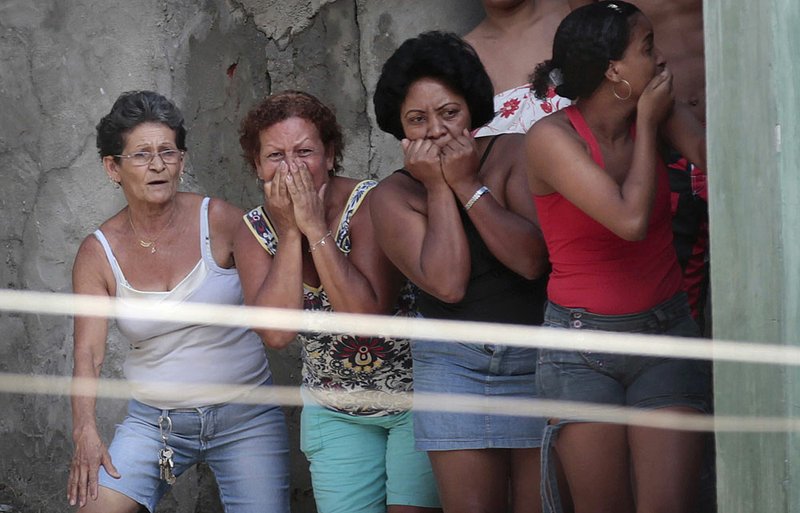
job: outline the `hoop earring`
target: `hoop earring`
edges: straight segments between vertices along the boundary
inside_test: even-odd
[[[263,188],[265,184],[265,180],[257,176],[256,179],[257,189],[262,192],[263,192]]]
[[[621,101],[623,101],[627,100],[631,97],[632,91],[631,85],[630,84],[627,80],[623,79],[621,79],[621,83],[625,84],[627,86],[628,90],[627,94],[624,98],[618,94],[616,90],[616,84],[612,85],[612,90],[614,97]]]
[[[109,181],[115,189],[120,189],[120,182],[117,181],[112,179],[109,176]]]
[[[183,173],[181,173],[179,179],[180,184],[183,184],[184,182],[184,177]]]

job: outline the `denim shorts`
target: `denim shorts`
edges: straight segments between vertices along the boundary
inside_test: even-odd
[[[427,453],[414,450],[413,420],[410,412],[378,416],[356,416],[331,410],[316,403],[307,392],[303,391],[304,403],[301,420],[301,448],[309,461],[318,513],[385,513],[388,505],[403,505],[434,508],[440,507],[435,480]]]
[[[587,351],[567,351],[542,349],[539,355],[537,371],[537,390],[541,398],[555,400],[576,401],[645,408],[660,408],[672,406],[688,407],[704,413],[711,411],[711,363],[701,360],[604,353]],[[699,337],[699,330],[691,316],[685,293],[681,293],[646,312],[624,315],[600,315],[587,312],[582,309],[570,309],[548,302],[545,314],[545,327],[626,332],[692,337]]]
[[[452,394],[473,394],[480,403],[495,398],[511,398],[532,399],[536,397],[535,378],[538,350],[529,348],[509,347],[491,344],[486,345],[418,340],[413,340],[412,349],[415,393]],[[419,450],[431,451],[500,448],[540,448],[545,422],[544,418],[493,414],[470,414],[414,409],[414,422],[416,446]]]
[[[700,360],[580,351],[568,351],[541,349],[537,367],[537,391],[543,399],[586,402],[651,409],[670,407],[687,407],[703,413],[711,412],[711,363]],[[564,329],[578,329],[665,335],[687,337],[700,337],[699,328],[691,316],[686,294],[682,292],[646,312],[623,315],[606,315],[594,314],[578,308],[567,308],[548,302],[543,326]],[[542,451],[541,465],[543,509],[544,513],[557,513],[563,510],[558,490],[555,465],[551,455],[553,444],[561,427],[571,422],[581,422],[580,418],[570,418],[546,427]]]
[[[164,410],[152,407],[135,400],[130,400],[126,418],[118,426],[109,450],[113,463],[122,477],[114,480],[101,466],[99,477],[100,485],[122,493],[153,512],[169,485],[159,477],[158,455],[163,446],[158,425],[158,418],[166,413],[171,420],[172,428],[167,440],[168,445],[174,452],[174,473],[177,477],[197,462],[206,462],[214,474],[219,487],[220,498],[227,513],[289,512],[289,457],[286,425],[282,409],[273,405],[254,405],[229,403],[192,409]]]

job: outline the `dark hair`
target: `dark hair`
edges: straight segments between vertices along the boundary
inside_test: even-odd
[[[96,143],[100,157],[118,155],[122,153],[124,149],[126,136],[136,127],[143,123],[151,122],[164,124],[175,132],[176,147],[180,150],[186,151],[186,132],[183,115],[174,103],[159,93],[148,91],[129,91],[121,94],[112,106],[111,111],[100,120],[96,127],[97,132]]]
[[[473,129],[488,123],[494,117],[493,88],[490,79],[475,50],[467,43],[455,34],[436,31],[431,31],[405,41],[384,64],[373,99],[377,123],[382,130],[400,139],[404,138],[400,109],[411,84],[422,78],[433,78],[441,81],[464,97],[469,109]]]
[[[590,96],[602,83],[610,61],[621,59],[630,42],[634,16],[641,11],[632,4],[619,0],[590,3],[573,11],[559,25],[554,38],[552,59],[538,64],[530,78],[531,88],[539,99],[544,98],[552,83],[550,76],[554,69],[560,70],[562,84],[556,86],[555,92],[560,96],[571,99]]]
[[[332,110],[311,94],[301,91],[287,90],[267,97],[249,111],[241,123],[239,132],[240,136],[239,140],[245,159],[254,171],[261,150],[260,133],[275,124],[283,121],[292,117],[302,118],[314,124],[326,149],[332,147],[334,154],[334,174],[339,171],[344,147],[344,142],[341,129]]]

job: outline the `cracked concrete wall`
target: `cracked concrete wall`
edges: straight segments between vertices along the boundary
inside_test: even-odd
[[[398,143],[376,129],[370,99],[383,61],[404,39],[433,28],[464,33],[482,17],[479,0],[74,0],[0,1],[0,169],[4,181],[0,191],[0,286],[4,288],[69,292],[71,264],[81,240],[125,203],[105,178],[94,145],[94,126],[122,91],[153,88],[173,99],[184,111],[189,131],[188,179],[183,188],[223,198],[243,208],[259,203],[259,196],[241,158],[236,129],[243,114],[266,93],[289,88],[311,91],[334,108],[347,137],[343,173],[356,177],[383,177],[400,165]],[[61,396],[0,394],[0,503],[18,512],[65,511],[65,485],[71,450],[71,425],[68,400]],[[0,372],[61,376],[71,374],[72,343],[70,318],[0,312]],[[159,507],[159,512],[221,512],[212,474],[203,466],[184,475]],[[290,407],[288,411],[293,459],[293,512],[315,511],[307,465],[298,448],[299,410]],[[297,384],[299,377],[298,348],[270,355],[277,384]],[[99,427],[107,441],[126,410],[123,400],[98,400]],[[125,345],[112,325],[103,376],[120,377]]]

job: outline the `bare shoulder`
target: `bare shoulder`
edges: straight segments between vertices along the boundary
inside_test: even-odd
[[[565,138],[575,140],[581,140],[574,128],[563,110],[552,114],[537,121],[525,135],[525,145],[529,151],[533,148],[546,147],[552,144],[554,139],[557,141]]]
[[[353,191],[357,184],[363,180],[342,176],[333,176],[330,180],[328,185],[332,190],[334,194],[348,196]]]
[[[403,191],[406,191],[413,180],[401,173],[396,172],[379,181],[372,193],[373,200],[380,198],[383,201],[390,199],[403,194]]]
[[[261,256],[271,257],[260,245],[253,232],[247,222],[241,217],[239,217],[236,224],[232,226],[234,252],[237,263],[237,267],[241,269],[241,264],[244,256],[255,254]]]
[[[396,172],[381,180],[372,193],[371,204],[373,211],[381,211],[389,209],[395,210],[399,207],[412,209],[416,211],[421,212],[425,210],[425,188],[421,183],[403,173]]]
[[[237,231],[242,221],[243,211],[239,208],[219,198],[211,198],[209,202],[208,213],[210,235],[212,242],[212,250],[215,259],[221,267],[225,268],[229,267],[228,258],[232,252]]]
[[[519,161],[520,155],[524,153],[525,135],[520,133],[514,133],[512,134],[504,134],[494,137],[483,137],[476,140],[478,153],[484,161],[480,171],[481,176],[486,180],[490,180],[506,176]]]
[[[91,233],[82,242],[77,252],[72,270],[73,290],[76,293],[113,295],[115,279],[101,242]]]
[[[235,226],[241,219],[244,213],[240,208],[218,198],[211,198],[209,202],[209,220],[213,229],[214,227],[223,228]]]

